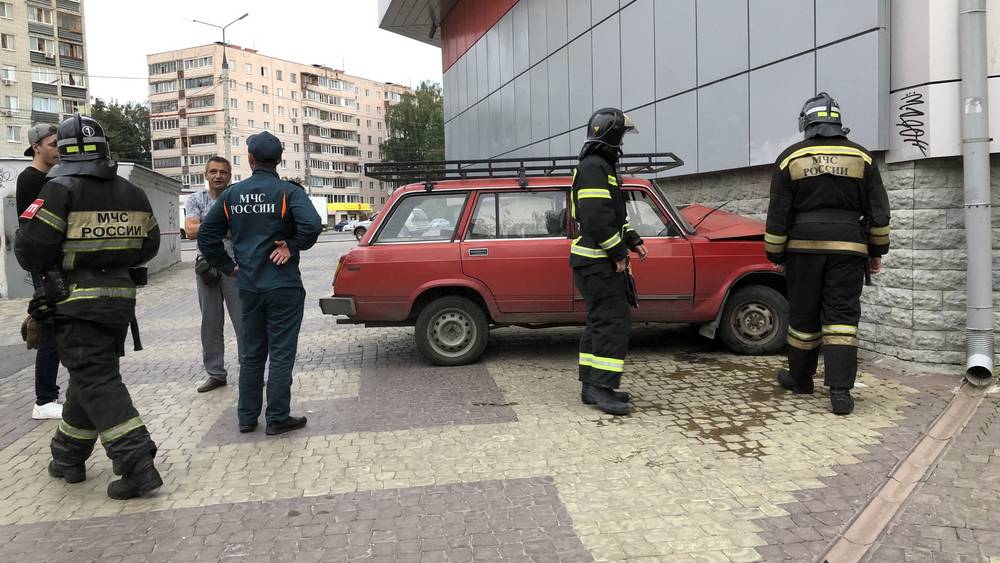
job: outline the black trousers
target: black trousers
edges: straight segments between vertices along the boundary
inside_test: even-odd
[[[112,459],[114,474],[127,475],[135,464],[146,457],[155,456],[156,447],[132,402],[119,370],[119,359],[124,353],[124,346],[128,325],[111,325],[75,319],[59,319],[55,324],[55,338],[60,357],[70,374],[62,420],[51,442],[53,459],[57,465],[70,466],[83,464],[92,452],[96,439],[100,437],[107,454]]]
[[[43,405],[58,400],[60,388],[57,383],[57,377],[59,365],[59,357],[55,343],[52,322],[44,322],[42,332],[43,336],[36,350],[35,371],[35,381],[36,405]],[[33,285],[36,290],[42,286],[41,277],[36,273],[31,273]]]
[[[856,255],[790,253],[785,264],[788,288],[789,314],[788,355],[790,375],[797,380],[811,379],[816,372],[820,347],[824,353],[825,373],[824,382],[828,387],[853,388],[857,371],[857,327],[861,314],[860,301],[864,280],[865,258]]]
[[[586,271],[574,269],[574,280],[587,305],[587,323],[580,341],[579,368],[579,377],[582,382],[613,389],[619,386],[629,343],[631,320],[627,294],[625,274],[606,270]]]

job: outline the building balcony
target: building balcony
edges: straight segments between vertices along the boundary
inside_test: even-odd
[[[87,99],[87,93],[86,88],[81,88],[63,85],[61,88],[62,94],[64,97],[68,97],[78,99]]]
[[[80,70],[84,70],[84,59],[78,59],[62,56],[60,56],[60,66],[67,69]]]
[[[76,13],[80,13],[80,2],[71,0],[57,0],[56,4],[58,9]]]
[[[32,110],[31,117],[33,123],[50,123],[57,124],[61,121],[59,113],[51,112],[45,112]]]
[[[59,27],[58,30],[58,34],[59,38],[64,40],[71,41],[82,44],[84,40],[82,33],[77,32],[67,29]]]
[[[54,30],[52,24],[47,24],[36,22],[28,21],[28,30],[30,33],[52,37],[54,36]]]
[[[56,66],[56,59],[54,54],[50,55],[41,52],[35,51],[31,51],[29,56],[31,64],[39,64],[46,65],[54,67]]]
[[[43,93],[55,95],[58,95],[58,86],[54,84],[42,83],[36,82],[32,82],[32,93]]]

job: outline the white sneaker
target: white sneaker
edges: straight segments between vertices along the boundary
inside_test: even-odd
[[[54,401],[43,405],[34,405],[32,413],[32,419],[40,420],[47,419],[55,419],[57,420],[62,418],[63,405],[58,402]]]

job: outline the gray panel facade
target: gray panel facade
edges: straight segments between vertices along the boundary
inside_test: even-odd
[[[839,99],[855,140],[874,150],[888,149],[888,59],[887,0],[521,0],[444,74],[446,101],[447,157],[483,158],[524,155],[575,154],[585,138],[585,123],[596,107],[620,106],[634,117],[641,133],[625,138],[627,151],[672,151],[685,160],[685,166],[669,172],[675,176],[769,164],[786,145],[800,138],[795,119],[804,99],[824,88]],[[774,32],[776,22],[781,22],[781,33]]]

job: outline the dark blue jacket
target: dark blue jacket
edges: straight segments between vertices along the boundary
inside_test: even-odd
[[[281,180],[274,169],[258,166],[250,178],[232,185],[222,193],[199,228],[198,247],[210,265],[230,274],[238,264],[237,286],[242,290],[259,292],[288,287],[302,287],[298,253],[314,245],[322,229],[321,220],[304,190],[293,184]],[[292,253],[291,260],[278,267],[268,258],[275,248],[275,242],[285,240]],[[227,231],[231,232],[235,261],[228,256],[223,244]]]

